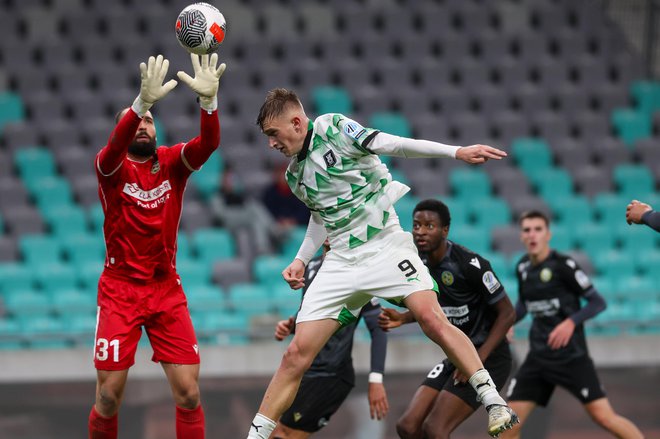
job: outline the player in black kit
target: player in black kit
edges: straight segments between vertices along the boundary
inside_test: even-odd
[[[369,384],[368,397],[372,419],[383,419],[389,410],[389,405],[383,381],[384,366],[386,354],[387,334],[378,326],[378,319],[381,309],[380,303],[375,299],[363,307],[357,320],[351,324],[343,327],[332,336],[314,360],[311,366],[304,375],[293,404],[282,416],[271,436],[275,439],[302,439],[307,438],[327,424],[331,416],[335,413],[346,398],[355,384],[355,375],[352,358],[353,337],[361,316],[364,320],[371,334],[371,371],[369,375]],[[274,337],[280,342],[295,330],[295,315],[277,323]],[[327,239],[324,248],[324,255],[310,261],[305,272],[305,289],[311,284],[323,261],[323,257],[329,249]]]
[[[511,369],[512,359],[506,334],[514,321],[514,309],[503,287],[492,270],[489,262],[479,255],[447,239],[451,219],[448,207],[440,201],[431,199],[418,202],[413,212],[413,238],[422,258],[439,286],[438,300],[449,321],[463,331],[476,347],[481,360],[493,379],[498,390],[505,384]],[[476,393],[470,385],[466,385],[466,379],[448,359],[433,368],[417,391],[404,414],[397,423],[397,430],[400,437],[405,439],[430,438],[448,438],[453,431],[479,407]],[[393,309],[385,308],[380,317],[381,328],[390,329],[413,321],[410,312],[401,313]]]
[[[509,403],[519,416],[522,424],[537,405],[546,406],[556,385],[563,387],[580,401],[595,422],[618,438],[643,438],[642,434],[632,422],[614,412],[601,386],[592,360],[589,355],[584,332],[583,322],[607,308],[603,297],[596,291],[588,277],[571,257],[552,250],[549,246],[551,236],[548,217],[540,211],[528,211],[520,217],[521,237],[527,253],[517,264],[517,273],[519,288],[519,299],[516,305],[516,321],[521,320],[529,311],[533,317],[529,337],[530,351],[508,388]],[[521,424],[503,434],[503,438],[519,438]],[[587,305],[581,308],[580,299],[586,299]]]

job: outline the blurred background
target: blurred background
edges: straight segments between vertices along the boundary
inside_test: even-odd
[[[413,188],[396,206],[403,226],[410,231],[413,207],[421,198],[438,197],[449,205],[453,219],[449,237],[488,258],[514,302],[517,298],[514,266],[522,251],[515,219],[521,211],[536,207],[552,215],[553,248],[572,254],[608,301],[609,309],[587,324],[591,350],[615,409],[639,424],[648,437],[660,437],[660,235],[643,226],[627,226],[624,206],[633,198],[660,207],[660,81],[660,2],[653,0],[225,0],[213,2],[227,18],[227,36],[219,55],[229,66],[220,84],[221,147],[188,186],[179,236],[178,266],[202,349],[202,392],[210,437],[242,437],[285,346],[272,340],[273,323],[296,312],[300,297],[281,280],[281,270],[291,261],[304,235],[308,214],[280,180],[286,159],[270,149],[254,122],[266,91],[278,85],[297,90],[310,116],[339,111],[364,124],[390,133],[457,144],[487,143],[508,151],[509,159],[475,168],[449,160],[384,158],[394,177]],[[191,69],[189,58],[174,36],[174,21],[188,0],[0,0],[0,275],[0,438],[84,438],[95,389],[92,353],[96,305],[96,285],[104,262],[103,219],[92,160],[113,129],[115,112],[131,104],[139,89],[138,63],[160,52],[171,60],[170,75]],[[384,423],[369,423],[364,373],[368,371],[368,332],[362,327],[356,334],[355,359],[361,378],[355,392],[318,438],[395,438],[394,424],[427,371],[444,357],[412,327],[391,335],[386,382],[393,410]],[[151,351],[144,336],[120,417],[121,438],[174,438],[174,410],[162,369],[149,361]],[[576,401],[560,390],[549,408],[536,414],[525,429],[534,438],[602,438]],[[155,107],[159,143],[169,145],[197,136],[199,111],[193,92],[181,85]],[[483,410],[459,430],[457,438],[483,437]],[[515,326],[517,357],[524,358],[529,319]]]

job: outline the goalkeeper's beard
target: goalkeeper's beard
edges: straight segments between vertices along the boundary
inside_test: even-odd
[[[135,156],[147,158],[153,156],[155,152],[156,148],[156,141],[153,137],[147,142],[139,142],[135,139],[129,146],[127,152]]]

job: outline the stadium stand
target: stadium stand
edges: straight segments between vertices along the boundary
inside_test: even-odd
[[[489,142],[510,151],[509,162],[475,169],[445,161],[387,159],[394,176],[408,183],[414,191],[399,202],[398,210],[403,228],[410,230],[413,205],[424,197],[439,196],[452,208],[451,238],[488,256],[515,298],[512,264],[521,249],[514,221],[522,210],[539,207],[554,215],[554,245],[593,265],[597,287],[615,301],[592,328],[602,336],[660,330],[660,240],[650,230],[622,225],[625,206],[632,197],[660,204],[657,193],[660,170],[660,84],[644,78],[641,58],[596,2],[547,1],[485,2],[454,0],[420,2],[392,1],[308,1],[295,10],[282,2],[232,0],[221,3],[230,28],[220,52],[229,65],[220,93],[222,145],[200,171],[194,174],[183,211],[179,241],[178,266],[201,342],[247,344],[255,315],[295,313],[298,297],[281,286],[280,273],[297,250],[305,229],[293,229],[268,251],[256,250],[249,229],[225,225],[211,206],[222,196],[223,174],[229,167],[239,176],[245,197],[257,203],[281,157],[265,148],[265,141],[253,123],[266,89],[277,86],[296,88],[313,113],[342,112],[383,131],[458,144]],[[171,28],[172,2],[160,0],[111,2],[92,0],[46,1],[5,1],[0,23],[6,32],[0,43],[0,297],[0,349],[59,347],[89,344],[93,328],[95,283],[103,264],[102,220],[92,160],[111,130],[114,113],[131,102],[137,90],[137,63],[157,51],[171,59],[171,71],[187,68],[186,57],[173,36],[162,38],[162,30]],[[185,90],[177,89],[155,110],[161,143],[175,143],[196,135],[196,107]]]

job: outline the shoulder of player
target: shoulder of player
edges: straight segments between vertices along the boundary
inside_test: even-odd
[[[469,269],[481,269],[484,264],[483,263],[489,264],[489,261],[485,258],[477,253],[462,245],[452,241],[452,247],[451,251],[450,258],[455,260],[461,267],[472,267]]]
[[[553,250],[550,256],[550,258],[556,262],[558,268],[568,268],[572,271],[580,268],[577,263],[570,255],[558,252]]]
[[[530,262],[530,260],[529,255],[525,254],[519,258],[515,265],[516,269],[518,273],[522,272],[525,268],[525,267],[529,266]]]

